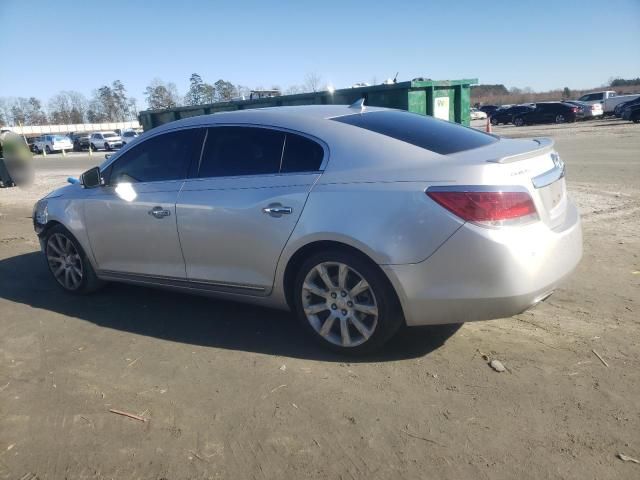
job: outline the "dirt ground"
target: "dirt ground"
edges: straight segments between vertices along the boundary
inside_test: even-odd
[[[76,171],[39,167],[37,185],[29,191],[0,190],[0,479],[125,478],[158,479],[214,478],[441,479],[639,479],[640,464],[619,460],[619,452],[640,460],[640,126],[616,121],[599,121],[570,125],[493,129],[506,136],[552,136],[568,167],[568,185],[582,212],[585,248],[583,261],[571,279],[546,302],[517,317],[457,326],[406,329],[377,357],[355,361],[334,356],[314,346],[289,314],[244,305],[131,286],[111,285],[93,297],[74,297],[61,293],[47,272],[30,220],[32,204],[38,197]],[[481,356],[502,360],[508,371],[497,374]],[[109,412],[112,408],[143,416],[145,423]]]

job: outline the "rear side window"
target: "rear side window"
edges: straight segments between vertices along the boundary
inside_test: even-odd
[[[323,160],[324,154],[324,149],[317,143],[305,137],[287,132],[284,152],[280,171],[281,173],[296,172],[306,172],[319,170]]]
[[[452,123],[436,119],[432,117],[401,111],[378,111],[359,114],[348,115],[334,118],[332,120],[366,129],[443,155],[451,154],[484,146],[496,142],[496,138],[476,130]]]
[[[280,131],[251,127],[209,127],[198,175],[200,177],[242,176],[279,173],[283,151],[285,133]]]
[[[146,140],[125,153],[115,161],[112,167],[109,180],[111,184],[126,182],[147,182],[177,180],[186,178],[188,167],[195,150],[199,155],[201,133],[197,128],[165,133]]]

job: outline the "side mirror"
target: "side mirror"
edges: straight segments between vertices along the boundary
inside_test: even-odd
[[[81,183],[84,188],[94,188],[103,185],[103,181],[99,167],[96,166],[86,171],[81,175],[80,180]]]

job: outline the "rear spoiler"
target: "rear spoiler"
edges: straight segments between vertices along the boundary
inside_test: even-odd
[[[524,152],[504,156],[493,159],[487,160],[487,162],[494,163],[510,163],[523,160],[550,152],[554,149],[554,140],[550,138],[545,137],[543,138],[533,138],[532,140],[538,144],[538,146]]]

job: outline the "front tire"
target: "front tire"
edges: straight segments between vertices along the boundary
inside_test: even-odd
[[[98,150],[94,144],[92,142],[90,145],[90,149],[93,151],[98,151]]]
[[[565,123],[566,121],[566,120],[564,116],[565,115],[559,114],[555,116],[555,122],[556,124]]]
[[[56,225],[47,232],[44,241],[46,258],[49,269],[57,284],[67,292],[75,294],[88,294],[103,286],[104,282],[98,279],[93,268],[81,246],[69,231],[61,225]]]
[[[513,124],[518,127],[520,127],[524,126],[524,121],[522,118],[518,117],[513,120]]]
[[[499,124],[498,120],[496,118],[492,117],[491,117],[490,121],[491,125],[498,126]]]
[[[293,296],[296,314],[305,327],[316,340],[325,347],[341,353],[357,355],[371,352],[383,346],[398,330],[404,321],[401,309],[391,283],[375,264],[362,256],[341,250],[331,250],[313,255],[303,263],[295,279]]]
[[[51,148],[47,145],[45,146],[45,150],[47,154],[51,154],[52,152]]]

